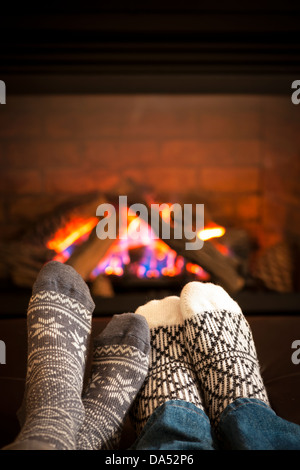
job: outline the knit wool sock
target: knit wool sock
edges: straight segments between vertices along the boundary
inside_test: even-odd
[[[83,395],[83,402],[85,409],[85,419],[83,425],[78,434],[77,441],[77,449],[84,450],[117,449],[119,444],[122,429],[125,418],[133,402],[147,375],[149,363],[150,339],[149,327],[144,317],[131,313],[126,313],[119,315],[115,315],[104,330],[95,340],[90,379]]]
[[[138,395],[132,408],[131,417],[138,436],[146,423],[148,419],[158,407],[170,400],[182,400],[193,403],[199,408],[203,409],[200,395],[197,384],[197,379],[187,350],[185,346],[183,320],[180,309],[180,301],[179,297],[172,296],[161,300],[154,300],[137,309],[136,313],[145,317],[150,328],[151,342],[151,348],[149,370],[146,380]]]
[[[90,333],[92,313],[94,306],[88,287],[79,274],[72,267],[53,261],[46,264],[41,270],[33,287],[32,296],[29,303],[27,315],[28,345],[27,372],[24,402],[25,422],[15,442],[29,441],[41,442],[55,449],[76,449],[76,434],[84,419],[84,409],[81,399],[87,345]]]
[[[184,287],[181,293],[181,308],[185,321],[186,342],[195,366],[204,394],[204,402],[213,425],[217,426],[221,414],[226,407],[236,399],[242,397],[255,398],[269,404],[266,390],[264,386],[256,351],[250,327],[237,303],[220,287],[210,283],[192,282]]]

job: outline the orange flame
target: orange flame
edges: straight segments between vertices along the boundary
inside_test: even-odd
[[[89,234],[98,222],[97,218],[82,219],[76,217],[64,227],[58,230],[55,234],[54,238],[48,241],[47,248],[53,250],[57,253],[61,253],[78,240],[85,235]]]
[[[203,268],[198,265],[191,263],[187,263],[186,266],[186,270],[191,273],[195,275],[203,280],[208,280],[210,276],[209,275]]]
[[[222,237],[225,233],[225,228],[220,226],[215,226],[217,227],[207,228],[200,230],[197,234],[198,238],[199,238],[204,241],[214,238]]]
[[[98,265],[91,274],[91,279],[95,278],[98,274],[103,273],[110,275],[122,276],[124,273],[125,266],[130,264],[130,250],[134,248],[144,247],[145,251],[141,260],[129,268],[139,277],[157,278],[161,275],[169,277],[173,277],[181,274],[184,268],[189,272],[203,280],[209,279],[209,274],[196,264],[189,263],[185,263],[184,258],[180,256],[173,250],[161,239],[157,239],[154,235],[150,226],[143,220],[129,210],[127,213],[127,237],[118,239],[114,242],[104,257],[100,259]],[[47,244],[48,248],[55,251],[56,255],[54,259],[65,262],[69,257],[74,245],[82,242],[91,232],[98,222],[98,218],[94,217],[86,218],[74,217],[66,226],[58,230],[55,235]],[[224,227],[212,224],[196,234],[203,241],[223,236],[225,232]],[[163,218],[169,219],[170,212],[168,203],[163,210]],[[225,254],[225,250],[220,249],[225,246],[216,247]],[[139,233],[138,237],[133,237],[133,234]],[[218,245],[216,241],[214,243]]]

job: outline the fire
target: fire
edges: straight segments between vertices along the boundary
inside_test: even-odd
[[[115,241],[105,255],[99,262],[89,277],[93,279],[102,273],[109,275],[122,276],[125,272],[129,272],[139,278],[157,278],[161,276],[173,277],[182,274],[184,269],[193,274],[199,279],[206,280],[210,277],[200,266],[187,262],[173,250],[162,240],[155,237],[150,226],[136,215],[129,212],[127,214],[127,237],[120,237]],[[70,257],[75,247],[79,244],[86,240],[99,221],[97,217],[85,218],[74,217],[65,227],[58,230],[55,235],[47,244],[48,248],[55,251],[56,255],[54,259],[64,262]],[[223,237],[226,228],[215,225],[207,227],[203,230],[198,232],[197,236],[204,241],[209,239]],[[139,261],[131,262],[131,254],[133,249],[140,249],[140,256]],[[170,217],[167,205],[164,210],[163,217]],[[138,232],[139,236],[135,237]]]
[[[176,252],[169,247],[164,241],[156,238],[147,223],[135,215],[129,213],[128,218],[127,237],[118,239],[112,246],[108,253],[99,263],[92,274],[92,279],[101,273],[109,275],[114,275],[121,276],[124,272],[127,266],[130,272],[140,278],[157,278],[163,275],[172,277],[181,273],[184,265],[183,257],[178,257]],[[130,250],[137,249],[138,247],[143,249],[142,255],[138,262],[131,263],[130,256]],[[139,233],[139,239],[133,238],[133,234]]]
[[[213,238],[217,238],[222,237],[225,233],[225,228],[220,226],[215,226],[217,227],[206,228],[198,232],[197,235],[201,240],[205,241]]]
[[[93,228],[97,225],[98,221],[96,217],[85,219],[79,217],[75,217],[64,227],[60,228],[55,234],[53,238],[46,243],[46,247],[56,252],[58,256],[54,259],[60,260],[64,260],[68,259],[69,255],[71,254],[69,250],[74,244],[80,240],[82,241],[89,235]]]

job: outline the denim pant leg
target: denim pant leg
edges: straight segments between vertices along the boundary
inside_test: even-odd
[[[241,398],[236,400],[231,404],[226,407],[221,416],[218,428],[218,433],[225,448],[236,450],[300,450],[300,425],[285,420],[279,417],[271,408],[261,401],[256,399]]]
[[[133,450],[215,450],[216,446],[212,432],[209,420],[204,412],[191,403],[179,400],[170,400],[156,409],[147,422],[142,432],[134,444],[131,448]]]

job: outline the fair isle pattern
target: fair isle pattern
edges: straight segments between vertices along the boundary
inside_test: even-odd
[[[49,344],[50,352],[53,347],[53,343],[58,349],[70,354],[72,360],[77,362],[76,367],[80,367],[80,372],[83,372],[83,368],[85,364],[87,345],[87,336],[90,332],[91,324],[91,312],[83,305],[77,301],[61,293],[53,291],[42,291],[32,296],[29,304],[27,317],[30,324],[28,330],[28,340],[29,346],[28,363],[28,367],[31,367],[31,357],[36,355],[41,349],[43,353]]]
[[[125,417],[131,406],[148,372],[149,360],[148,356],[132,345],[120,344],[115,344],[111,345],[102,345],[95,348],[93,355],[93,361],[90,379],[83,396],[83,402],[85,409],[85,420],[83,425],[78,434],[77,441],[77,449],[82,450],[104,450],[117,449]]]
[[[151,349],[149,371],[146,380],[135,401],[131,411],[132,420],[138,436],[149,418],[158,407],[170,400],[183,400],[191,403],[203,410],[200,392],[197,385],[197,378],[188,352],[185,346],[184,337],[184,329],[183,325],[171,325],[157,327],[150,330],[151,336]]]
[[[91,312],[80,303],[64,294],[52,291],[42,291],[32,296],[29,304],[27,317],[28,329],[28,352],[25,400],[26,414],[26,422],[17,440],[33,439],[42,440],[52,445],[59,449],[71,449],[75,447],[75,436],[84,418],[84,410],[81,399],[84,369],[86,356],[88,334],[91,326]]]
[[[44,290],[39,292],[35,294],[31,297],[28,309],[28,314],[33,311],[40,308],[52,308],[55,304],[55,311],[59,311],[67,317],[69,317],[72,322],[72,324],[77,323],[79,327],[88,333],[90,332],[90,324],[86,320],[90,319],[91,314],[83,304],[72,298],[68,296],[58,292],[54,291],[48,291]]]
[[[256,351],[251,331],[247,321],[242,313],[235,313],[225,310],[218,311],[208,311],[192,316],[185,321],[186,331],[186,341],[198,375],[204,395],[204,402],[213,425],[217,426],[221,414],[230,403],[241,397],[255,398],[269,404],[268,398],[261,375]]]

